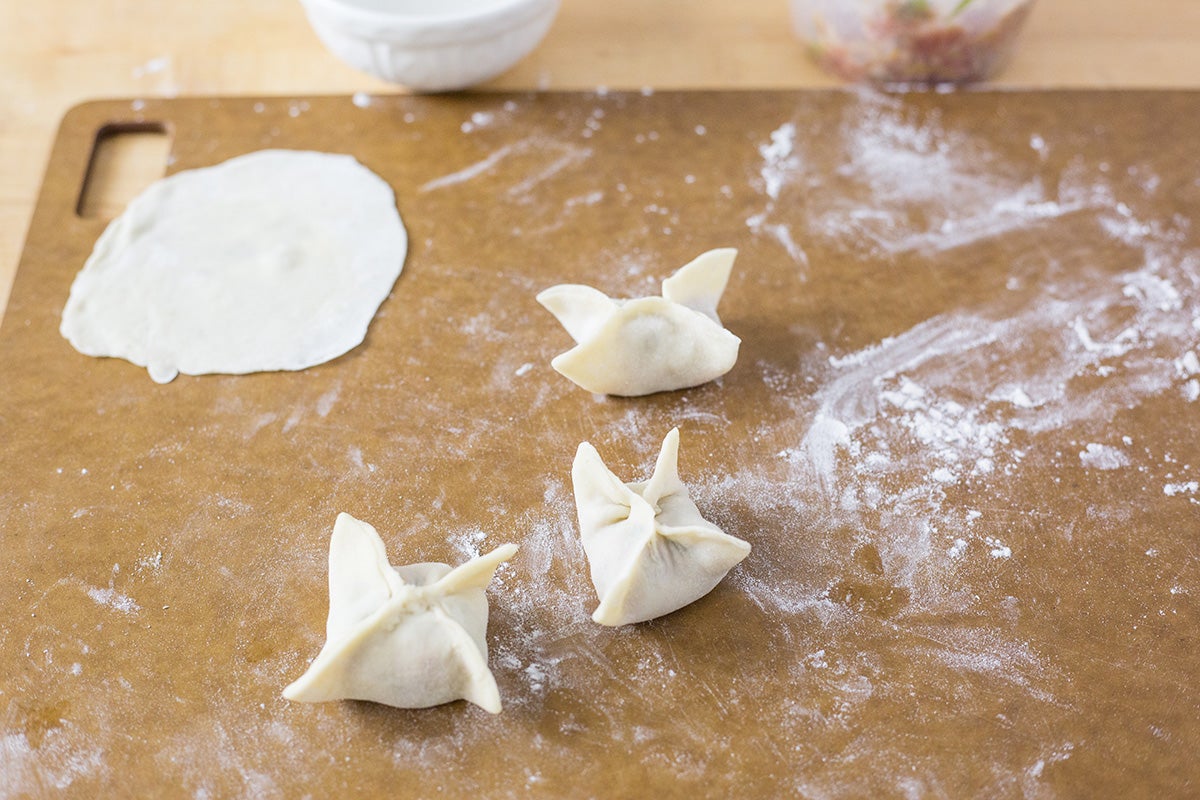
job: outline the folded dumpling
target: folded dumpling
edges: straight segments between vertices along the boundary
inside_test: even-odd
[[[594,393],[628,396],[637,396],[701,385],[727,373],[736,361],[741,340],[723,327],[715,311],[725,288],[738,251],[726,248],[705,252],[662,283],[662,296],[623,300],[612,299],[592,287],[574,284],[557,285],[541,292],[536,299],[556,317],[578,345],[553,359],[552,367],[583,388]]]
[[[455,568],[437,562],[395,567],[389,565],[382,540],[372,526],[342,512],[336,520],[330,544],[330,600],[326,643],[305,674],[282,692],[286,699],[309,702],[343,699],[367,700],[403,708],[424,708],[463,698],[494,714],[501,710],[498,688],[487,663],[486,633],[488,606],[485,589],[499,565],[516,553],[517,546],[509,543]]]
[[[748,555],[751,545],[703,519],[678,475],[677,465],[679,442],[678,428],[667,434],[650,480],[625,484],[608,470],[593,446],[586,442],[580,445],[571,471],[583,545],[600,602],[592,618],[599,624],[615,626],[648,620],[677,610],[710,592],[729,570]]]

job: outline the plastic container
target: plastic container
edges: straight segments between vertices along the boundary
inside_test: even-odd
[[[827,71],[847,80],[889,84],[902,83],[968,83],[991,78],[1010,56],[1035,0],[790,0],[795,33],[807,45],[814,60]]]
[[[560,0],[301,0],[311,24],[324,45],[335,55],[361,71],[417,91],[431,92],[458,89],[488,80],[511,67],[533,49],[546,34],[558,10]]]

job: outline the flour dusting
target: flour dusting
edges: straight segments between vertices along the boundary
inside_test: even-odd
[[[98,604],[112,608],[125,614],[134,615],[141,610],[140,606],[131,598],[116,591],[111,587],[104,588],[94,587],[87,590],[88,596]]]
[[[126,748],[190,797],[287,797],[339,779],[348,792],[380,780],[420,796],[562,797],[584,783],[631,795],[664,786],[701,795],[737,786],[748,797],[1060,797],[1099,767],[1168,784],[1198,737],[1194,720],[1179,712],[1190,672],[1177,654],[1193,639],[1197,577],[1193,530],[1200,499],[1200,466],[1189,421],[1200,401],[1200,249],[1187,211],[1197,185],[1131,145],[1101,164],[1090,141],[1104,135],[1100,124],[961,115],[974,93],[937,99],[858,95],[767,103],[768,117],[727,120],[715,112],[664,121],[641,97],[602,92],[564,110],[544,98],[396,115],[416,143],[430,119],[464,145],[454,163],[412,162],[413,209],[467,201],[483,210],[464,238],[452,226],[420,233],[424,282],[394,302],[370,348],[331,371],[270,376],[283,394],[242,393],[234,378],[181,387],[212,399],[197,411],[166,396],[157,412],[179,420],[116,471],[90,439],[74,454],[32,452],[28,497],[0,488],[0,524],[47,533],[17,543],[73,565],[71,577],[14,581],[22,633],[4,640],[19,661],[19,703],[0,704],[0,795],[118,785]],[[321,648],[327,600],[329,526],[340,509],[376,524],[395,563],[463,562],[510,540],[521,548],[489,584],[488,656],[505,710],[495,717],[463,702],[413,711],[352,702],[302,705],[278,697]],[[547,274],[572,271],[619,297],[654,293],[676,256],[728,242],[744,251],[721,316],[743,339],[742,358],[721,382],[639,400],[587,395],[548,367],[564,344],[532,300]],[[752,544],[753,552],[697,603],[643,625],[604,629],[589,619],[598,602],[580,541],[570,473],[573,447],[592,440],[620,475],[646,476],[672,424],[687,438],[679,471],[704,518]],[[145,419],[106,397],[94,439]],[[113,556],[96,564],[66,544],[108,536]],[[511,119],[552,110],[524,139],[504,135]],[[637,753],[639,775],[605,772],[613,753]],[[691,147],[704,159],[656,158],[669,148]],[[513,250],[480,248],[475,235],[503,237]],[[212,473],[196,468],[203,450],[223,454]],[[71,502],[52,507],[52,488],[71,485]],[[147,743],[128,738],[154,726],[170,733]],[[420,295],[473,282],[479,292]],[[60,706],[58,696],[105,701]]]
[[[1080,460],[1085,467],[1100,470],[1114,470],[1127,466],[1131,463],[1127,454],[1116,448],[1102,444],[1090,443],[1079,454]]]
[[[791,228],[786,224],[774,220],[775,207],[783,187],[802,169],[802,164],[795,150],[797,130],[794,123],[786,122],[770,134],[770,142],[760,146],[759,153],[764,163],[760,172],[761,189],[767,195],[767,204],[763,210],[746,218],[747,227],[757,235],[766,235],[774,239],[798,265],[808,264],[808,257],[802,246],[795,240]]]
[[[795,119],[781,122],[757,146],[759,173],[749,180],[763,202],[745,221],[752,232],[784,246],[797,240],[878,264],[881,289],[897,279],[883,269],[936,264],[938,278],[966,285],[997,242],[1017,242],[1013,263],[988,267],[1006,275],[975,292],[935,298],[931,313],[870,342],[846,349],[827,341],[827,359],[812,372],[812,392],[796,392],[765,364],[759,367],[785,413],[763,432],[778,443],[770,461],[703,484],[694,494],[745,510],[722,519],[732,532],[752,540],[758,554],[728,579],[768,613],[808,619],[826,630],[823,663],[852,630],[859,648],[871,627],[853,614],[881,617],[898,631],[917,633],[922,619],[941,619],[954,636],[930,629],[926,635],[953,643],[936,654],[944,665],[1013,687],[1035,702],[1054,709],[1080,690],[1050,647],[1016,638],[1002,620],[1017,621],[1035,598],[1011,594],[993,621],[970,629],[956,622],[983,613],[965,580],[1019,582],[1051,541],[1071,539],[1076,524],[1050,515],[1041,502],[1015,507],[1008,496],[1029,493],[1030,468],[1051,476],[1039,489],[1049,506],[1070,480],[1139,481],[1144,491],[1196,502],[1195,467],[1135,444],[1145,437],[1125,413],[1172,394],[1189,403],[1200,399],[1200,360],[1197,356],[1200,254],[1189,244],[1189,220],[1146,216],[1143,200],[1162,184],[1151,167],[1131,166],[1135,189],[1099,164],[1060,155],[1059,146],[1046,131],[1030,135],[1030,159],[1022,163],[994,149],[985,136],[950,126],[938,110],[916,113],[897,100],[867,96],[846,108],[838,123],[838,152],[802,134]],[[1121,487],[1088,500],[1092,518],[1118,526],[1126,513]],[[869,703],[885,702],[895,687],[860,662],[847,672],[872,687]],[[771,538],[758,542],[742,513],[806,544],[806,549]],[[1039,788],[1050,760],[1043,752],[1018,779]],[[833,558],[822,551],[849,534],[860,550]],[[863,693],[847,684],[839,689],[851,719]],[[806,276],[810,287],[829,280],[827,266],[812,262]],[[813,783],[807,789],[844,794],[855,783]],[[881,744],[864,735],[860,755],[881,756]],[[1063,158],[1060,174],[1049,179],[1039,166]]]
[[[555,177],[560,173],[582,164],[591,156],[592,150],[545,137],[529,137],[496,149],[483,158],[446,175],[426,181],[419,189],[422,193],[440,190],[466,183],[494,172],[503,163],[513,162],[512,171],[520,175],[519,179],[507,188],[508,199],[520,202],[529,202],[534,191],[539,185]],[[472,121],[472,131],[479,126]]]
[[[59,731],[50,731],[36,748],[24,733],[0,734],[0,795],[14,797],[30,791],[31,786],[45,787],[60,792],[67,790],[79,779],[104,777],[111,771],[106,767],[103,749],[94,746],[81,748],[74,747],[69,734]]]
[[[420,191],[427,192],[466,182],[493,169],[498,163],[509,155],[514,149],[510,146],[506,145],[494,151],[484,158],[457,171],[429,181],[420,187]]]

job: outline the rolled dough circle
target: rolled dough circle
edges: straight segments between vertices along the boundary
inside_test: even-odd
[[[407,252],[407,237],[390,185],[350,156],[303,151],[264,150],[237,157],[215,166],[185,171],[156,182],[135,198],[105,230],[71,288],[59,330],[79,352],[93,356],[118,357],[147,368],[152,379],[165,384],[181,373],[192,375],[304,369],[338,357],[360,344],[374,315],[399,276]]]

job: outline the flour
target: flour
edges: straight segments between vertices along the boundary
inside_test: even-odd
[[[38,747],[33,746],[24,733],[0,734],[0,796],[18,796],[30,791],[30,787],[47,787],[61,792],[67,790],[79,779],[107,778],[111,771],[106,765],[103,750],[94,746],[75,747],[71,733],[52,729]]]
[[[985,537],[984,542],[989,549],[989,554],[993,559],[1010,558],[1012,555],[1012,549],[998,539],[990,537]]]
[[[1122,451],[1110,446],[1100,444],[1090,443],[1079,454],[1080,461],[1086,467],[1098,470],[1115,470],[1127,466],[1131,463],[1128,455]]]
[[[524,176],[507,189],[508,199],[520,202],[530,202],[533,190],[540,184],[555,177],[559,173],[581,164],[591,156],[592,150],[571,145],[548,138],[532,137],[510,144],[503,145],[480,160],[445,175],[425,182],[420,188],[420,192],[431,192],[466,183],[494,171],[501,162],[520,162],[513,166],[513,170]]]
[[[165,72],[171,65],[171,59],[167,56],[158,56],[149,60],[133,69],[131,75],[134,79]]]
[[[593,151],[586,148],[565,147],[560,149],[559,155],[548,164],[534,172],[509,189],[508,193],[511,198],[519,200],[530,200],[530,193],[540,184],[554,177],[568,168],[577,166],[589,159]]]
[[[138,559],[138,564],[137,566],[138,572],[148,571],[156,573],[162,571],[162,551],[156,551]]]
[[[776,240],[797,264],[804,265],[808,263],[808,257],[802,246],[797,243],[788,225],[773,221],[776,203],[784,186],[801,170],[802,164],[795,150],[796,128],[794,123],[786,122],[770,134],[770,142],[758,147],[763,163],[760,173],[761,186],[768,199],[766,207],[760,212],[752,215],[746,219],[747,227],[757,235],[767,235]]]
[[[333,409],[338,399],[341,389],[341,383],[337,382],[333,387],[319,397],[317,400],[315,409],[318,415],[323,418],[327,417]]]
[[[778,200],[782,187],[800,167],[799,159],[795,152],[796,128],[792,122],[786,122],[770,134],[770,143],[759,146],[759,153],[763,160],[761,175],[763,189],[770,200]]]
[[[1090,194],[1049,197],[1040,182],[1019,180],[990,151],[965,134],[944,129],[936,112],[917,122],[911,119],[889,98],[864,95],[861,103],[849,108],[841,127],[846,149],[829,176],[813,165],[820,160],[805,154],[805,142],[798,142],[794,122],[786,122],[770,134],[769,142],[758,147],[762,162],[760,182],[768,201],[765,209],[746,220],[755,233],[767,233],[782,243],[801,239],[792,222],[770,222],[778,200],[786,190],[790,199],[801,191],[806,211],[805,227],[807,235],[828,240],[840,246],[886,256],[910,252],[932,252],[956,249],[1037,223],[1049,222],[1097,207],[1101,199]],[[788,249],[796,259],[798,250]]]
[[[1197,357],[1197,252],[1186,244],[1188,222],[1180,219],[1143,218],[1134,195],[1097,165],[1067,160],[1056,183],[996,155],[982,138],[944,126],[937,111],[915,115],[886,98],[851,104],[838,122],[844,155],[831,160],[829,151],[793,132],[793,120],[776,125],[756,146],[759,172],[749,178],[761,201],[746,220],[751,232],[820,244],[850,258],[933,260],[949,276],[956,259],[973,266],[976,249],[1004,236],[1031,242],[993,291],[951,304],[874,342],[841,350],[830,342],[825,360],[812,364],[810,392],[776,376],[769,364],[759,364],[761,378],[795,422],[774,418],[766,434],[776,445],[759,465],[706,481],[695,495],[741,511],[713,520],[753,542],[762,559],[751,559],[729,579],[765,613],[821,629],[824,653],[833,655],[847,640],[862,648],[864,636],[886,653],[886,636],[855,614],[896,614],[880,626],[911,634],[921,630],[921,615],[947,621],[947,631],[978,612],[963,575],[975,581],[1026,573],[1049,538],[1072,535],[1067,522],[1043,518],[1042,508],[1014,507],[1006,494],[1027,480],[1026,465],[1035,462],[1055,480],[1091,471],[1096,481],[1142,474],[1166,496],[1196,502],[1193,468],[1174,464],[1169,454],[1135,450],[1136,430],[1112,429],[1123,411],[1169,392],[1200,400],[1200,357]],[[946,643],[927,654],[954,670],[1006,685],[1041,704],[1056,706],[1071,678],[1058,669],[1052,652],[1013,637],[1004,620],[1018,620],[1031,599],[1017,594],[992,623],[960,628],[948,639],[945,630],[930,625],[926,633]],[[855,575],[845,532],[855,530],[883,564],[878,577]],[[813,794],[853,795],[854,774],[833,767],[826,774],[841,777],[808,785]],[[1058,157],[1057,146],[1046,134],[1030,137],[1031,164]],[[886,679],[874,681],[865,662],[846,669],[872,686],[878,701],[896,690]],[[854,755],[875,760],[887,753],[883,743],[864,736]],[[1092,268],[1093,253],[1123,253],[1106,274]],[[743,518],[765,522],[780,538],[755,539],[753,526],[742,528]],[[1121,520],[1122,506],[1098,500],[1089,513]],[[848,681],[837,692],[852,720],[856,691]],[[1160,185],[1150,169],[1138,169],[1139,193]],[[1037,785],[1050,758],[1025,778]],[[841,543],[840,559],[822,550],[830,541]],[[786,640],[804,642],[804,631],[789,630]],[[810,264],[809,281],[816,281],[823,265]],[[1043,242],[1067,242],[1051,251]]]
[[[125,614],[131,615],[135,614],[141,610],[140,606],[131,598],[116,591],[111,587],[104,588],[94,587],[87,590],[87,595],[98,604],[110,607]]]
[[[179,94],[179,86],[172,78],[172,61],[169,55],[155,56],[132,68],[130,75],[134,80],[154,79],[158,85],[154,88],[158,94],[167,97],[173,97]]]
[[[460,125],[461,132],[466,133],[470,133],[476,130],[490,126],[495,120],[495,113],[479,111],[473,113],[469,119]]]
[[[1182,356],[1175,361],[1176,370],[1179,375],[1183,377],[1190,377],[1200,373],[1200,358],[1198,358],[1195,351],[1189,350]]]
[[[454,172],[429,181],[420,187],[420,191],[427,192],[469,181],[478,176],[488,172],[513,151],[513,146],[505,145],[491,153],[483,159]]]
[[[1185,221],[1153,217],[1137,199],[1160,184],[1146,165],[1129,184],[1123,164],[1103,172],[1045,129],[1000,157],[982,135],[959,131],[937,114],[868,95],[830,117],[839,148],[832,159],[787,110],[738,143],[745,151],[729,173],[682,165],[592,179],[614,130],[636,131],[615,101],[600,118],[582,109],[561,131],[514,142],[498,136],[503,117],[471,132],[472,156],[420,172],[429,206],[461,191],[497,204],[495,218],[522,243],[617,219],[629,228],[604,247],[564,257],[564,267],[604,276],[604,289],[624,297],[642,294],[665,270],[660,228],[695,237],[693,212],[658,187],[699,192],[707,184],[764,267],[741,277],[834,294],[838,279],[824,258],[869,259],[880,290],[904,301],[902,266],[923,266],[963,288],[884,325],[868,324],[871,309],[833,308],[844,328],[821,317],[780,319],[780,348],[748,324],[747,351],[723,384],[640,406],[578,393],[547,368],[556,347],[528,329],[529,308],[413,309],[435,330],[413,352],[506,336],[524,343],[482,369],[464,354],[453,391],[401,363],[381,384],[314,382],[287,407],[213,402],[223,422],[255,433],[247,448],[311,439],[321,454],[289,465],[291,476],[311,474],[380,522],[396,559],[459,562],[511,538],[522,550],[494,578],[487,643],[506,711],[496,721],[463,704],[394,717],[352,704],[296,714],[273,699],[319,644],[321,619],[296,621],[294,599],[325,591],[325,555],[301,508],[287,524],[252,536],[247,515],[213,495],[178,528],[130,542],[121,575],[58,587],[102,619],[105,638],[117,625],[158,625],[149,589],[191,571],[185,544],[236,528],[240,547],[260,545],[265,571],[214,567],[212,578],[280,624],[302,627],[296,648],[239,668],[217,704],[182,708],[180,734],[157,745],[157,770],[191,796],[285,796],[337,769],[352,780],[360,761],[382,753],[399,784],[431,796],[485,791],[479,777],[462,771],[463,758],[506,736],[520,755],[495,765],[503,797],[562,795],[561,771],[584,773],[611,748],[638,753],[639,762],[679,787],[731,785],[758,754],[778,767],[771,790],[795,796],[1054,796],[1062,769],[1094,765],[1099,742],[1073,734],[1098,714],[1079,660],[1105,671],[1109,644],[1030,637],[1030,620],[1062,613],[1053,570],[1071,552],[1075,573],[1119,576],[1094,590],[1147,602],[1141,619],[1110,613],[1114,641],[1185,612],[1197,589],[1176,531],[1131,537],[1130,496],[1155,499],[1186,523],[1200,501],[1200,468],[1138,427],[1142,403],[1200,398],[1200,262]],[[688,608],[636,629],[599,632],[589,617],[595,606],[571,493],[566,429],[621,453],[630,476],[650,463],[663,432],[674,422],[707,444],[683,464],[689,490],[703,516],[755,548],[701,604],[721,630],[697,644]],[[95,745],[81,731],[49,733],[39,752],[15,734],[0,770],[21,791],[48,774],[58,779],[102,770]],[[19,643],[44,685],[74,685],[101,672],[79,641],[54,649],[50,632]],[[485,262],[441,263],[437,236],[428,239],[426,269],[497,283],[497,295],[534,297],[517,264],[497,278]],[[446,421],[421,431],[387,431],[385,447],[357,449],[344,426],[352,408],[384,426],[399,413]],[[61,459],[44,464],[47,482],[110,483],[93,462]],[[496,396],[519,397],[533,427],[457,397],[480,386]],[[188,453],[181,435],[149,446],[146,466],[186,474]],[[728,131],[683,120],[658,145],[728,143]],[[973,794],[919,744],[933,736],[979,782]],[[513,452],[531,453],[544,480],[516,487],[502,473]],[[994,733],[988,748],[954,752],[953,719]],[[133,707],[146,675],[113,676],[114,708]],[[1146,732],[1167,747],[1184,723],[1156,718]],[[442,467],[473,470],[469,486],[440,485]],[[1119,658],[1111,666],[1136,682],[1149,676],[1140,664]],[[1051,513],[1065,492],[1080,499],[1078,518]],[[754,720],[754,733],[737,735],[709,718]],[[750,419],[735,405],[748,386],[761,404]],[[98,524],[103,502],[88,498],[82,523]],[[751,665],[726,656],[744,646],[764,654]],[[741,320],[755,320],[755,308],[729,293]],[[33,513],[0,502],[0,521]],[[595,152],[579,149],[580,129],[595,132]],[[119,610],[120,596],[141,603],[134,615]],[[57,610],[48,602],[34,606],[40,620]],[[93,463],[94,476],[78,478],[79,463]],[[544,203],[543,189],[571,187]],[[465,515],[463,492],[481,513]]]

